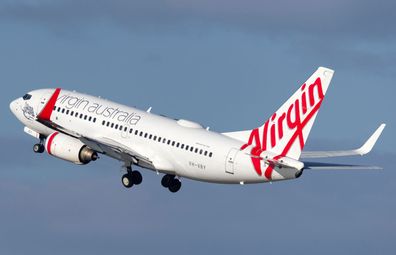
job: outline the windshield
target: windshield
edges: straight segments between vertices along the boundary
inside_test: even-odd
[[[32,96],[30,94],[26,94],[23,96],[23,100],[29,100]]]

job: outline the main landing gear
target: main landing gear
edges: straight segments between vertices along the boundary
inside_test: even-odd
[[[142,176],[140,172],[135,170],[136,171],[132,171],[131,167],[127,167],[127,173],[123,175],[121,179],[123,186],[127,188],[131,188],[134,185],[138,185],[142,183]]]
[[[165,175],[164,175],[161,181],[162,186],[169,189],[170,192],[174,193],[180,190],[181,186],[181,183],[179,179],[178,179],[174,177],[176,176],[167,174]]]

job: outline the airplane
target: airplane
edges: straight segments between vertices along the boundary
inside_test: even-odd
[[[24,126],[24,131],[39,140],[33,147],[34,153],[42,153],[46,150],[49,155],[74,163],[82,165],[98,159],[100,155],[105,155],[122,162],[125,173],[121,179],[123,186],[129,188],[142,182],[142,176],[140,172],[131,168],[135,165],[163,174],[161,185],[174,193],[181,189],[181,177],[206,182],[228,184],[248,184],[281,181],[299,178],[305,170],[318,169],[379,169],[378,167],[311,162],[302,161],[307,158],[325,158],[364,155],[370,152],[385,128],[385,124],[381,124],[368,140],[359,149],[334,151],[303,151],[306,142],[334,73],[330,68],[319,67],[307,81],[272,115],[260,126],[251,130],[221,133],[214,132],[193,121],[182,119],[173,119],[152,113],[150,108],[146,111],[141,110],[89,95],[57,88],[53,89],[40,89],[29,92],[9,103],[11,111]]]

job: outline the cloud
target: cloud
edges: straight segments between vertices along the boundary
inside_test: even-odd
[[[117,0],[113,1],[77,0],[66,1],[30,0],[21,0],[19,1],[7,1],[0,4],[0,13],[1,17],[20,21],[41,23],[51,27],[56,26],[64,27],[71,26],[75,28],[100,22],[112,22],[130,30],[155,29],[180,27],[188,30],[188,24],[198,24],[207,23],[211,25],[227,26],[260,33],[281,34],[300,33],[318,35],[330,35],[357,36],[362,38],[389,37],[393,38],[395,34],[395,27],[390,25],[396,21],[393,12],[396,6],[396,2],[381,0],[377,2],[353,0],[317,1],[309,0],[295,1],[291,0],[269,1],[249,0],[245,1],[229,0],[212,0],[194,1],[172,0],[137,1]]]

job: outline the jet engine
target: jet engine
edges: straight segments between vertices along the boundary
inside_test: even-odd
[[[98,157],[97,153],[79,140],[73,137],[57,132],[56,132],[47,137],[45,145],[45,148],[48,153],[49,154],[58,158],[77,164],[86,164],[91,161],[95,161]]]

